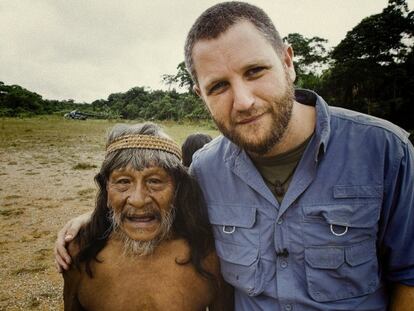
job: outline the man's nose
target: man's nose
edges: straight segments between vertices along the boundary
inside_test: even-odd
[[[238,82],[233,83],[233,100],[234,100],[233,104],[233,108],[238,111],[245,111],[250,109],[254,104],[255,100],[254,96],[249,87],[246,83],[242,81],[238,81]]]
[[[134,207],[138,208],[143,206],[148,202],[149,198],[147,190],[140,185],[136,185],[131,191],[128,196],[127,201],[128,204]]]

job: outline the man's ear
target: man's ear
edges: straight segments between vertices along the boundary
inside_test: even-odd
[[[282,61],[283,61],[283,65],[285,66],[288,73],[292,81],[295,81],[296,77],[296,74],[293,61],[294,56],[294,52],[292,46],[290,45],[285,45],[284,54]]]
[[[197,95],[197,96],[201,97],[201,91],[198,85],[196,84],[193,85],[193,90]]]

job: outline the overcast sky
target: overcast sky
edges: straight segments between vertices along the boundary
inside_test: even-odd
[[[73,99],[78,102],[90,102],[96,99],[106,99],[110,93],[124,92],[135,86],[145,86],[155,89],[165,88],[161,81],[162,74],[174,74],[178,63],[183,60],[183,47],[186,35],[193,22],[205,9],[221,1],[205,0],[99,0],[93,1],[79,0],[0,0],[0,80],[7,84],[17,84],[37,93],[48,99]],[[346,33],[359,23],[364,17],[381,12],[387,4],[387,0],[252,0],[248,1],[262,8],[269,14],[282,36],[297,32],[307,37],[318,36],[328,39],[330,46],[335,46],[345,37]],[[413,10],[414,0],[408,0],[409,8]]]

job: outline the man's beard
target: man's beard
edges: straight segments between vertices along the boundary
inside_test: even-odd
[[[112,225],[112,237],[122,241],[124,248],[124,254],[128,256],[144,256],[152,254],[157,246],[163,241],[169,238],[174,220],[175,216],[175,209],[173,205],[169,211],[163,211],[165,210],[157,211],[160,215],[160,225],[158,229],[158,234],[154,239],[147,241],[135,240],[129,237],[123,230],[121,225],[127,213],[126,211],[118,212],[114,211],[114,209],[110,208],[110,215],[109,215]]]
[[[221,133],[238,146],[248,152],[260,155],[263,155],[267,153],[276,145],[280,142],[284,135],[291,119],[294,99],[294,89],[292,81],[288,75],[287,71],[285,71],[285,75],[287,83],[285,92],[281,98],[273,101],[271,107],[266,107],[264,111],[258,111],[258,108],[253,106],[249,111],[239,113],[240,118],[246,118],[264,113],[270,113],[272,118],[272,126],[268,134],[263,137],[260,141],[247,140],[242,134],[237,132],[234,120],[230,120],[230,128],[227,128],[226,125],[218,120],[214,120]]]

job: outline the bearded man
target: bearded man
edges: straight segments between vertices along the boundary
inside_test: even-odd
[[[181,162],[180,148],[154,124],[149,123],[136,126],[116,126],[109,135],[106,154],[101,168],[95,179],[99,187],[96,206],[89,223],[81,229],[80,234],[69,246],[69,250],[75,262],[71,269],[64,273],[64,300],[65,310],[203,310],[208,306],[210,310],[231,310],[232,300],[226,297],[219,273],[218,261],[214,251],[214,243],[201,191],[196,183],[187,173]]]

